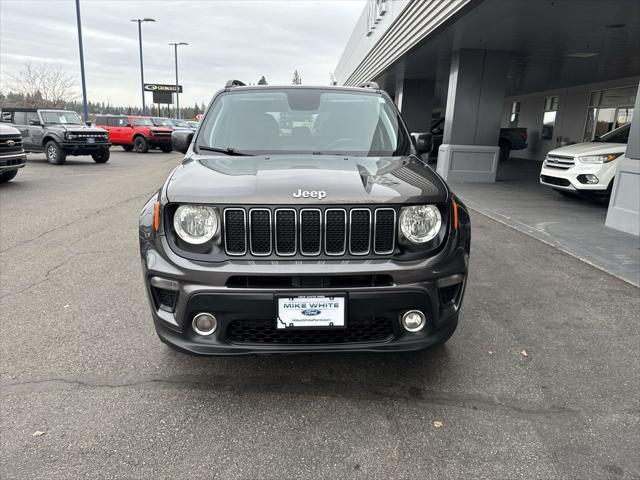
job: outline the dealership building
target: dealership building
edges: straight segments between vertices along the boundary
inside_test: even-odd
[[[640,235],[640,121],[632,122],[634,111],[638,109],[638,88],[640,81],[640,2],[632,0],[372,0],[366,4],[334,72],[336,84],[356,86],[373,80],[393,98],[412,132],[430,132],[433,125],[441,124],[442,144],[437,150],[437,171],[452,183],[485,183],[485,189],[496,188],[496,175],[502,184],[529,174],[531,183],[537,183],[542,162],[549,151],[561,146],[593,140],[618,127],[631,122],[631,132],[625,158],[620,159],[606,218],[599,223],[636,235]],[[526,148],[511,151],[511,158],[503,167],[499,160],[499,141],[501,128],[527,128]],[[552,190],[537,187],[538,195],[556,195]],[[500,169],[510,164],[510,175],[500,175]]]

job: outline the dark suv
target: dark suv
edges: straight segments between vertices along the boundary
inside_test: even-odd
[[[94,161],[98,163],[106,163],[109,159],[110,153],[109,149],[110,145],[108,133],[104,129],[86,126],[77,112],[64,110],[21,108],[3,108],[1,114],[1,121],[11,123],[22,133],[24,151],[30,152],[44,152],[49,163],[59,165],[64,164],[68,155],[91,155]]]
[[[140,247],[145,283],[156,330],[161,340],[180,351],[208,355],[324,351],[408,351],[444,343],[455,331],[466,284],[470,247],[470,219],[467,209],[433,170],[416,155],[431,147],[425,143],[418,152],[391,98],[372,83],[365,88],[246,86],[235,80],[215,95],[196,134],[188,131],[173,131],[174,148],[187,156],[143,208],[140,217]]]
[[[0,124],[0,183],[4,183],[9,181],[17,175],[19,169],[26,165],[26,156],[22,146],[22,138],[19,130],[9,125]]]

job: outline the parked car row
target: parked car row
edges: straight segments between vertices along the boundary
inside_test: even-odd
[[[124,150],[145,153],[154,148],[167,152],[172,152],[171,131],[180,129],[196,131],[197,125],[183,120],[157,117],[148,117],[129,115],[97,115],[93,125],[86,125],[75,111],[14,107],[2,109],[0,113],[1,122],[12,125],[20,138],[20,149],[30,153],[43,152],[50,163],[58,165],[64,164],[68,155],[90,155],[97,164],[109,161],[111,145],[123,146]],[[4,163],[0,163],[0,183],[8,180],[16,175],[17,169],[5,167]],[[10,137],[13,133],[6,133],[8,140],[15,144],[16,140]],[[1,151],[5,143],[1,143]],[[3,127],[3,132],[9,132]]]

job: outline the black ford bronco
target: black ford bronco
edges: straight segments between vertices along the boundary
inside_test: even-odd
[[[73,111],[26,108],[3,108],[0,117],[3,122],[11,123],[22,133],[24,151],[31,152],[44,152],[49,163],[60,165],[65,163],[67,155],[91,155],[95,163],[104,163],[108,161],[110,154],[109,134],[106,130],[85,125],[79,115]]]
[[[390,97],[371,82],[365,87],[247,86],[232,80],[213,99],[197,132],[175,130],[172,134],[174,149],[187,154],[142,210],[140,218],[140,246],[145,284],[157,333],[162,341],[183,352],[206,355],[290,352],[368,351],[389,352],[416,350],[446,342],[456,329],[466,283],[470,248],[470,213],[444,182],[417,154],[430,150],[430,143],[418,134],[415,144]]]

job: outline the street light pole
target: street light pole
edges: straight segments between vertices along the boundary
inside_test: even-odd
[[[76,0],[76,10],[77,24],[79,47],[80,64],[81,74],[81,79],[83,102],[83,116],[85,122],[89,121],[88,104],[87,100],[86,83],[84,63],[83,42],[82,35],[81,20],[80,5],[79,0]]]
[[[170,43],[168,44],[174,46],[175,68],[175,74],[176,96],[176,118],[180,120],[179,92],[178,68],[178,55],[177,57],[178,46],[185,45],[189,44],[185,42],[179,42],[177,43]]]
[[[146,110],[144,90],[144,78],[143,57],[141,25],[144,22],[155,22],[155,19],[149,18],[145,18],[141,19],[131,19],[132,22],[138,22],[139,50],[140,60],[141,80],[141,84],[142,106],[142,111],[143,115],[146,115]]]

